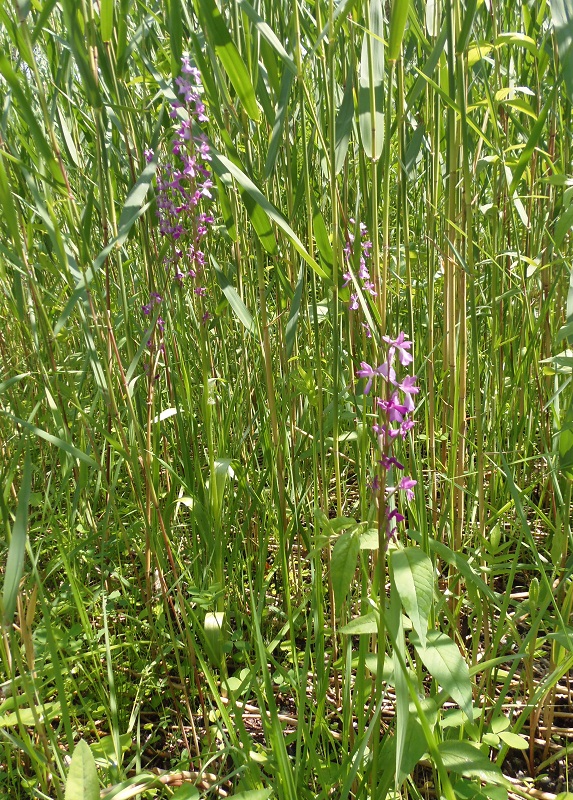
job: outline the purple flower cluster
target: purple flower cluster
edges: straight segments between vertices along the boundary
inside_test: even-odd
[[[173,101],[170,116],[178,122],[176,132],[170,147],[170,157],[159,164],[156,177],[157,195],[157,213],[161,235],[167,237],[171,243],[170,252],[164,262],[172,277],[180,287],[186,279],[192,280],[193,292],[198,298],[204,298],[208,292],[204,282],[206,256],[201,243],[215,219],[206,207],[213,199],[212,189],[214,185],[209,165],[211,158],[209,144],[204,133],[196,131],[196,125],[208,121],[202,97],[203,89],[199,70],[190,64],[189,57],[185,55],[182,60],[182,71],[176,82],[180,99]],[[156,301],[152,295],[148,304],[142,307],[143,314],[149,315]],[[202,321],[207,322],[211,315],[203,308]],[[153,151],[145,150],[145,157],[149,162],[153,157]]]
[[[387,534],[389,538],[395,534],[397,525],[406,518],[395,508],[390,507],[389,501],[399,491],[404,492],[407,501],[414,499],[413,488],[417,482],[405,474],[395,486],[389,485],[392,470],[404,471],[404,466],[395,456],[393,450],[398,437],[404,440],[415,423],[411,417],[415,407],[413,396],[421,391],[416,384],[416,376],[407,375],[399,382],[395,366],[396,354],[402,367],[407,367],[414,361],[411,352],[412,342],[406,339],[405,333],[401,332],[395,340],[387,336],[382,337],[388,346],[385,362],[375,368],[362,361],[356,377],[367,379],[363,394],[368,395],[377,376],[383,379],[385,388],[384,397],[374,397],[374,406],[378,420],[372,427],[377,439],[380,456],[377,462],[378,467],[372,485],[373,492],[377,494],[381,487],[380,470],[384,470],[385,501],[387,522]]]
[[[371,256],[372,243],[368,237],[368,231],[366,225],[360,221],[359,226],[360,237],[359,242],[360,251],[358,258],[358,278],[362,283],[362,289],[375,297],[377,293],[369,271],[367,265],[367,261]],[[355,234],[349,231],[347,234],[347,240],[344,249],[345,258],[347,266],[347,270],[343,275],[344,280],[343,288],[352,283],[353,279],[352,265],[354,261],[355,241]],[[350,297],[349,309],[354,311],[359,309],[359,299],[357,293],[352,293]],[[367,323],[362,323],[365,329],[367,338],[371,338],[371,332]],[[356,220],[350,219],[350,223],[354,225]]]

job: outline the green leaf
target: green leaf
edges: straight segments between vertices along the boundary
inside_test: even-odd
[[[199,791],[196,786],[189,784],[184,784],[178,788],[172,796],[171,800],[200,800],[200,795]]]
[[[390,563],[394,582],[404,608],[411,621],[413,626],[419,637],[422,647],[425,648],[429,617],[431,609],[433,596],[433,569],[431,559],[418,547],[409,547],[402,550],[393,550],[390,555]]]
[[[509,188],[510,194],[514,193],[521,178],[525,170],[528,165],[532,155],[540,140],[549,111],[553,103],[557,89],[556,83],[551,90],[535,124],[534,124],[530,134],[512,174],[511,183]]]
[[[3,211],[2,215],[6,223],[14,246],[21,258],[22,256],[22,245],[18,221],[17,210],[9,183],[3,157],[0,152],[0,206]]]
[[[444,633],[434,630],[427,633],[427,646],[423,647],[416,632],[412,631],[409,636],[410,640],[430,674],[461,708],[471,722],[473,718],[472,692],[468,666],[463,658],[454,642]]]
[[[254,88],[248,71],[231,36],[215,0],[195,0],[196,9],[220,61],[247,114],[253,121],[258,122],[260,118],[260,112],[256,100]]]
[[[378,632],[378,616],[377,612],[373,611],[365,615],[355,618],[339,629],[339,632],[348,635],[355,635],[372,634]]]
[[[224,652],[224,645],[227,639],[225,620],[225,612],[220,611],[206,613],[204,627],[206,650],[213,666],[218,669],[222,669]]]
[[[393,0],[391,11],[387,55],[388,61],[395,61],[399,58],[409,10],[410,0]]]
[[[114,736],[108,735],[101,738],[89,746],[96,763],[100,761],[100,766],[107,767],[117,763],[117,759],[116,746]],[[132,737],[128,732],[119,736],[119,742],[122,753],[130,748],[132,743]]]
[[[478,746],[466,741],[452,740],[438,743],[438,750],[442,758],[445,767],[454,772],[469,777],[476,777],[486,781],[504,781],[501,771],[495,764],[490,761],[488,756],[481,751]]]
[[[368,158],[378,160],[382,152],[384,137],[384,63],[383,18],[382,3],[371,3],[370,8],[370,31],[364,33],[362,44],[359,74],[358,109],[361,138],[364,150]]]
[[[360,534],[360,549],[371,550],[375,550],[379,549],[379,537],[377,528],[370,528]]]
[[[173,77],[179,76],[181,69],[181,62],[183,51],[183,34],[182,15],[181,0],[168,0],[167,5],[167,23],[169,35],[169,43],[171,54],[171,68]]]
[[[238,4],[247,17],[251,20],[258,32],[269,44],[276,52],[294,76],[297,72],[296,65],[292,58],[287,52],[276,35],[268,24],[246,0],[237,0]]]
[[[14,105],[22,116],[28,127],[28,134],[34,145],[34,152],[42,156],[55,179],[63,185],[64,181],[61,170],[37,120],[34,104],[30,101],[9,61],[4,54],[0,51],[0,72],[8,84],[13,96]]]
[[[462,53],[466,52],[474,18],[477,8],[477,0],[468,0],[462,24],[456,45],[456,53]]]
[[[113,22],[114,0],[100,0],[100,27],[101,37],[104,42],[108,42],[111,41],[113,33]]]
[[[211,253],[210,259],[215,271],[218,283],[235,314],[237,318],[243,325],[249,333],[256,335],[256,326],[251,314],[246,307],[237,291],[230,282],[212,254]]]
[[[275,171],[276,161],[283,135],[289,98],[294,80],[293,74],[289,71],[285,71],[283,75],[279,100],[277,107],[272,131],[263,172],[263,176],[264,182]]]
[[[272,795],[273,791],[272,789],[259,789],[257,790],[253,790],[241,792],[233,795],[234,800],[267,800]]]
[[[348,70],[343,99],[336,117],[335,128],[335,171],[337,175],[343,168],[348,148],[354,113],[353,80],[353,70]]]
[[[23,475],[18,497],[18,504],[7,556],[2,600],[3,604],[3,626],[10,625],[15,612],[20,583],[24,568],[27,539],[28,517],[32,483],[32,472],[31,449],[27,441]]]
[[[524,737],[514,733],[510,731],[503,731],[498,734],[500,739],[506,744],[510,747],[514,749],[525,750],[529,748],[529,743]]]
[[[61,715],[61,707],[60,703],[46,703],[33,707],[29,707],[19,708],[18,713],[11,712],[0,715],[0,728],[8,728],[22,725],[26,727],[35,727],[41,719],[44,723]]]
[[[358,552],[359,554],[360,544],[359,537],[352,531],[345,531],[338,538],[333,548],[330,565],[335,604],[337,611],[339,611],[347,595],[356,570]]]
[[[570,0],[549,0],[550,9],[556,37],[559,59],[565,82],[567,93],[571,102],[573,102],[573,5]]]
[[[309,254],[301,241],[285,219],[248,176],[229,159],[222,155],[212,151],[212,164],[224,181],[225,175],[230,173],[247,195],[254,200],[266,219],[275,223],[285,234],[297,251],[319,276],[328,280],[329,276]]]
[[[84,740],[80,740],[75,747],[65,788],[65,800],[99,800],[100,794],[98,777],[94,758],[88,745]]]
[[[315,241],[321,258],[330,270],[332,270],[333,264],[333,253],[332,246],[323,216],[315,203],[313,210],[313,229]]]
[[[54,327],[54,335],[57,336],[64,328],[77,303],[86,297],[86,289],[102,266],[109,255],[115,248],[119,248],[126,240],[133,225],[137,219],[145,213],[149,205],[144,203],[157,167],[157,157],[154,157],[151,162],[147,165],[131,190],[126,200],[120,216],[117,236],[107,244],[94,260],[93,265],[79,279],[74,290]]]
[[[304,278],[305,272],[303,263],[301,264],[294,295],[292,300],[290,312],[285,331],[285,342],[287,359],[291,357],[296,339],[296,334],[304,285]]]
[[[573,225],[573,203],[560,213],[560,214],[555,225],[554,237],[554,241],[556,248],[560,248],[563,243],[565,237]]]
[[[28,431],[61,449],[69,455],[76,458],[94,468],[99,470],[99,466],[92,458],[76,447],[60,438],[49,433],[39,428],[34,424],[16,417],[0,409],[1,413]]]
[[[407,657],[400,597],[394,585],[390,594],[390,602],[387,617],[387,622],[394,646],[392,657],[393,663],[395,694],[395,732],[394,737],[396,741],[395,756],[396,760],[395,773],[395,785],[397,790],[407,776],[407,773],[403,765],[410,718],[409,709],[409,693],[406,670],[402,666],[406,664]]]
[[[559,432],[559,469],[571,480],[573,480],[573,396]]]

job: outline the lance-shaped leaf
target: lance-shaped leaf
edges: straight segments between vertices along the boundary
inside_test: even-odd
[[[410,0],[393,0],[390,18],[390,24],[387,56],[389,61],[395,61],[399,58],[409,10]]]
[[[559,59],[565,82],[566,89],[570,99],[573,103],[573,5],[571,0],[550,0],[549,4],[556,37]]]
[[[30,448],[28,444],[26,451],[24,470],[18,498],[18,504],[6,563],[2,602],[3,600],[3,625],[6,626],[10,624],[15,611],[20,582],[24,567],[27,538],[28,514],[32,481],[32,466]]]
[[[403,606],[414,628],[420,639],[421,644],[425,649],[428,626],[428,621],[431,609],[433,593],[433,572],[432,563],[428,556],[418,547],[409,547],[402,550],[396,550],[391,553],[390,560],[393,581],[401,600]]]
[[[99,788],[99,784],[94,757],[88,745],[84,740],[80,740],[75,747],[66,784],[65,795],[65,800],[99,800],[100,793]]]
[[[333,549],[331,560],[331,578],[333,587],[336,610],[339,611],[348,593],[356,568],[357,562],[357,558],[360,548],[360,541],[355,532],[349,531],[345,531],[338,538]]]
[[[463,658],[454,642],[444,633],[434,630],[427,633],[427,646],[423,647],[419,637],[413,630],[410,634],[410,641],[416,649],[423,663],[430,674],[437,682],[452,698],[458,704],[469,720],[473,721],[473,711],[471,685],[468,666]]]
[[[384,61],[383,16],[381,3],[372,3],[370,13],[370,30],[365,33],[363,38],[359,74],[359,85],[358,102],[359,124],[362,142],[367,156],[376,161],[381,155],[383,146],[384,112]]]
[[[235,179],[248,198],[254,201],[259,210],[264,213],[267,220],[275,223],[285,234],[302,257],[320,277],[329,280],[330,277],[307,251],[300,239],[296,234],[282,215],[254,183],[239,167],[226,157],[211,150],[213,168],[225,183],[228,173]],[[245,200],[242,192],[243,201]],[[257,229],[259,236],[261,235]]]
[[[261,118],[252,81],[246,66],[242,59],[216,3],[214,0],[196,0],[195,4],[198,14],[210,41],[236,93],[249,117],[256,122]]]

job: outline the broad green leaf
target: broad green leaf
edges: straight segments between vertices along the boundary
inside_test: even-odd
[[[273,791],[272,789],[261,789],[257,790],[253,790],[241,792],[237,793],[233,795],[234,800],[267,800],[272,795]]]
[[[200,800],[201,795],[197,787],[191,784],[184,784],[178,788],[172,796],[171,800]]]
[[[246,174],[227,158],[212,151],[212,158],[213,166],[218,172],[221,177],[229,173],[245,191],[248,196],[253,199],[268,220],[274,222],[285,234],[297,251],[319,276],[327,280],[329,276],[309,254],[301,241],[284,218],[280,213]]]
[[[336,117],[335,128],[335,171],[337,175],[342,169],[344,165],[348,148],[354,115],[353,74],[353,70],[349,69],[347,75],[343,98]]]
[[[260,113],[250,75],[231,36],[215,0],[195,0],[195,6],[216,53],[247,114],[253,121],[258,122],[260,118]]]
[[[13,96],[15,106],[24,119],[29,130],[29,135],[34,144],[34,151],[42,156],[53,176],[61,185],[65,182],[59,165],[54,157],[52,150],[37,120],[34,105],[28,98],[16,73],[4,53],[0,52],[0,73],[6,81]]]
[[[88,745],[84,740],[80,740],[75,747],[65,788],[65,800],[99,800],[100,794],[98,777],[94,758]]]
[[[86,298],[86,288],[91,282],[97,272],[101,269],[110,253],[116,248],[120,247],[126,240],[135,221],[145,213],[150,204],[143,204],[146,197],[157,168],[157,157],[155,157],[148,163],[128,195],[120,216],[117,236],[108,243],[93,261],[93,265],[86,271],[85,276],[80,275],[76,287],[54,327],[54,335],[57,336],[64,328],[77,303]]]
[[[88,455],[73,445],[41,429],[34,424],[16,417],[6,412],[0,411],[7,417],[30,432],[62,450],[74,458],[78,459],[91,467],[99,470],[98,464]]]
[[[115,746],[114,736],[110,735],[101,737],[99,740],[90,745],[91,752],[96,762],[97,766],[99,761],[101,766],[106,767],[117,762],[116,745]],[[132,741],[132,737],[128,732],[119,736],[119,742],[122,752],[126,751],[131,747]]]
[[[473,720],[472,692],[468,665],[462,657],[455,643],[444,633],[434,630],[427,633],[427,646],[423,647],[416,632],[412,631],[409,637],[411,642],[416,649],[423,663],[430,674],[442,688],[446,691],[465,713],[469,720]]]
[[[27,441],[23,474],[18,497],[18,503],[6,563],[2,600],[3,608],[3,626],[7,627],[11,624],[15,612],[20,583],[24,568],[27,539],[28,521],[29,508],[32,484],[32,469],[31,448]]]
[[[569,96],[569,100],[573,103],[573,5],[570,0],[549,0],[550,9],[556,38],[560,64],[564,77],[566,89]]]
[[[168,0],[167,4],[167,21],[169,36],[169,45],[171,53],[171,66],[173,78],[180,74],[183,51],[183,34],[182,15],[181,0]]]
[[[565,333],[560,337],[566,336],[569,345],[573,345],[573,265],[570,272],[570,273],[566,307],[566,320]]]
[[[304,278],[305,274],[304,265],[301,264],[294,295],[291,303],[291,307],[285,331],[285,341],[287,358],[291,358],[295,342],[304,285]]]
[[[347,595],[357,567],[357,559],[360,547],[359,537],[352,531],[345,531],[338,538],[335,544],[332,552],[330,568],[336,609],[338,613]]]
[[[216,494],[214,497],[211,493],[212,513],[217,517],[221,514],[222,501],[226,485],[228,478],[234,476],[234,471],[232,465],[232,459],[225,457],[220,458],[216,458],[214,462],[214,482]]]
[[[530,52],[533,56],[538,57],[539,55],[539,49],[537,43],[530,37],[525,34],[518,32],[504,32],[499,34],[495,41],[495,46],[500,47],[506,45],[513,45],[523,47]]]
[[[445,24],[422,71],[417,77],[407,97],[407,104],[409,109],[414,109],[417,100],[426,87],[426,78],[431,78],[438,64],[446,42],[447,36],[447,28]]]
[[[279,147],[283,138],[288,103],[294,79],[293,73],[289,71],[285,71],[283,75],[279,100],[277,107],[263,173],[263,178],[265,182],[275,169],[277,156],[279,151]]]
[[[322,260],[327,266],[329,270],[332,270],[333,264],[333,253],[332,246],[324,220],[316,204],[313,211],[313,230],[317,248]]]
[[[458,53],[462,53],[466,52],[477,7],[477,0],[469,0],[466,5],[466,10],[464,15],[462,24],[456,45],[456,50]]]
[[[407,664],[406,646],[403,623],[403,618],[400,598],[395,586],[391,586],[390,601],[387,617],[387,622],[394,646],[392,657],[394,675],[395,699],[395,727],[396,751],[395,785],[397,790],[407,775],[403,765],[406,741],[409,725],[409,691],[407,679],[403,665]]]
[[[102,100],[98,84],[96,80],[97,71],[93,72],[88,53],[88,38],[86,34],[86,21],[83,15],[83,5],[78,3],[74,0],[61,0],[60,4],[62,8],[65,25],[67,30],[66,37],[66,42],[74,56],[75,62],[82,80],[82,87],[84,91],[84,95],[90,105],[95,108],[102,108]]]
[[[368,158],[378,160],[382,152],[384,137],[384,47],[383,36],[384,30],[382,4],[373,2],[370,6],[370,28],[363,36],[359,73],[358,109],[361,138],[364,150]]]
[[[246,0],[237,0],[240,7],[245,14],[251,21],[259,32],[285,63],[291,73],[295,76],[297,71],[295,63],[292,58],[287,52],[276,35],[268,24]]]
[[[555,233],[554,235],[555,247],[560,248],[563,243],[563,241],[573,225],[573,203],[571,203],[565,210],[561,212],[557,221],[555,224]]]
[[[451,740],[438,743],[438,750],[446,768],[456,773],[470,777],[476,777],[486,781],[504,781],[501,771],[478,746],[466,741]]]
[[[21,724],[26,727],[35,727],[39,720],[45,722],[53,719],[61,715],[61,707],[59,703],[47,703],[32,708],[26,707],[17,709],[19,713],[11,712],[0,715],[0,728],[8,728],[15,727]]]
[[[554,101],[558,85],[554,85],[551,90],[535,124],[534,124],[530,134],[512,174],[509,192],[513,195],[524,172],[529,163],[535,149],[539,144],[545,125],[546,120],[550,109]]]
[[[379,550],[379,537],[377,528],[370,528],[360,534],[360,549],[371,550]]]
[[[339,629],[339,632],[348,635],[355,635],[372,634],[378,632],[378,616],[377,612],[374,611],[354,619]]]
[[[484,596],[494,603],[496,602],[496,596],[492,589],[487,585],[481,577],[472,567],[468,562],[467,557],[463,554],[452,551],[447,545],[432,539],[429,539],[429,549],[441,559],[447,563],[455,567],[468,583],[475,587]],[[412,530],[411,536],[416,542],[421,540],[420,534]]]
[[[18,224],[18,219],[16,207],[10,187],[2,153],[0,151],[0,206],[2,209],[2,216],[8,228],[12,242],[20,257],[22,257],[22,244],[20,230]]]
[[[436,8],[437,0],[426,0],[425,7],[424,20],[428,36],[433,37],[437,36],[436,15]]]
[[[409,707],[409,716],[401,765],[402,775],[406,777],[411,774],[415,766],[428,750],[428,744],[421,724],[418,716],[418,712],[414,704],[410,702]],[[431,730],[435,728],[437,717],[437,710],[435,702],[430,698],[424,698],[421,703],[425,717]]]
[[[410,0],[393,0],[391,8],[387,55],[388,61],[396,61],[400,56],[401,48],[408,16]]]
[[[502,715],[492,719],[490,726],[491,730],[494,734],[498,734],[506,730],[511,724],[510,720],[506,716]]]
[[[559,469],[571,480],[573,480],[573,396],[572,398],[563,423],[559,433]]]
[[[157,155],[147,164],[126,198],[119,220],[117,236],[113,243],[115,247],[120,247],[125,241],[135,221],[143,214],[147,207],[144,203],[153,179],[155,175],[157,166]],[[98,269],[105,259],[101,254],[96,259],[94,263],[95,269]]]
[[[113,22],[114,0],[100,0],[100,27],[101,37],[104,42],[108,42],[111,41],[113,33]]]
[[[498,734],[500,739],[506,744],[510,747],[514,749],[526,750],[529,748],[529,744],[526,738],[510,731],[503,731]]]
[[[206,613],[204,624],[205,641],[207,653],[214,667],[218,669],[222,668],[223,661],[224,645],[227,639],[225,619],[225,612],[219,611]]]
[[[249,311],[246,307],[237,291],[232,285],[212,254],[211,253],[210,257],[217,279],[219,285],[235,314],[237,318],[243,325],[249,333],[256,335],[257,329],[254,321]]]
[[[414,131],[410,140],[408,143],[404,159],[404,169],[410,180],[414,177],[414,170],[416,166],[422,145],[426,134],[426,130],[424,125],[422,122]]]
[[[390,555],[390,562],[393,580],[405,610],[412,624],[420,639],[422,647],[426,648],[426,637],[433,596],[433,572],[432,563],[427,554],[417,547],[408,547],[402,550],[393,550]]]

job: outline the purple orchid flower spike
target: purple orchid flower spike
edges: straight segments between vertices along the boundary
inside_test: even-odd
[[[406,339],[406,335],[404,332],[400,332],[397,338],[394,340],[387,336],[382,336],[383,340],[389,344],[389,358],[392,359],[396,351],[398,351],[398,355],[401,365],[406,366],[413,362],[413,357],[408,351],[412,346],[412,342]]]

